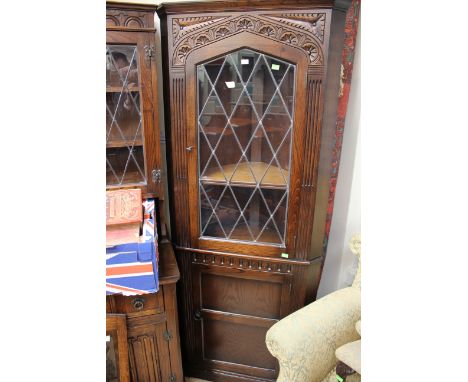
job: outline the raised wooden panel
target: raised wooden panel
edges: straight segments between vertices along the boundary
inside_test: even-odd
[[[281,301],[282,285],[278,283],[269,282],[268,280],[263,281],[244,279],[240,279],[233,277],[227,277],[223,275],[207,274],[201,274],[202,297],[202,309],[209,309],[268,318],[279,318]]]
[[[131,376],[133,382],[151,382],[166,381],[171,373],[171,364],[168,356],[169,352],[168,343],[164,338],[164,333],[166,329],[166,314],[130,318],[127,320],[128,330],[128,341]]]
[[[163,380],[161,374],[161,372],[157,355],[157,341],[154,335],[141,335],[129,339],[129,357],[132,373],[131,372],[132,381],[144,381],[159,382]]]
[[[268,328],[255,326],[241,325],[220,320],[214,320],[203,318],[204,342],[204,359],[209,360],[215,360],[268,369],[275,369],[276,365],[276,361],[267,350],[265,343],[265,336]]]

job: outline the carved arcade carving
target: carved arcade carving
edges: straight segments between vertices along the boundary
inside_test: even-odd
[[[109,27],[115,27],[138,28],[144,28],[153,27],[147,24],[146,19],[147,14],[143,12],[125,11],[114,9],[108,9],[106,17],[106,25]]]
[[[305,14],[268,15],[258,16],[249,15],[233,16],[226,22],[227,17],[194,17],[173,19],[173,43],[175,47],[172,59],[172,66],[184,66],[187,55],[193,50],[216,41],[221,40],[232,35],[246,31],[263,36],[276,41],[299,48],[307,54],[310,60],[309,65],[316,66],[322,66],[324,62],[322,47],[325,27],[325,14]]]
[[[225,267],[249,270],[287,274],[291,273],[292,268],[292,264],[265,261],[253,259],[246,259],[215,254],[210,254],[192,253],[192,263],[197,264],[203,264],[220,266]]]
[[[223,20],[228,17],[214,16],[203,16],[201,17],[190,17],[178,19],[173,19],[172,25],[173,41],[173,45],[175,45],[177,41],[189,33],[194,31],[205,27],[215,22]]]
[[[326,15],[323,13],[290,13],[292,14],[261,15],[267,18],[272,19],[279,22],[287,25],[293,27],[299,28],[305,31],[310,32],[316,37],[323,43],[324,39],[325,29],[325,23]]]

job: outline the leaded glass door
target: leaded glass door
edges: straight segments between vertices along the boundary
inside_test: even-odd
[[[148,53],[153,45],[153,37],[145,33],[108,31],[106,49],[106,186],[109,188],[140,187],[144,194],[159,195],[159,179],[153,179],[153,173],[157,173],[160,167],[160,155],[157,104],[154,91],[156,79],[156,71],[154,59]]]
[[[139,64],[137,47],[130,45],[119,45],[107,44],[106,49],[106,182],[108,186],[139,185],[145,185],[147,181],[145,173],[145,167],[143,147],[143,139],[142,116],[140,98]]]
[[[198,175],[200,238],[285,246],[290,182],[291,151],[293,132],[295,65],[273,57],[247,49],[242,49],[197,66]]]

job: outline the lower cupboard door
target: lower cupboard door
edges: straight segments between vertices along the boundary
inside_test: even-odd
[[[128,346],[130,370],[131,382],[163,382],[168,381],[171,376],[171,372],[168,343],[164,338],[164,333],[166,329],[165,315],[150,315],[141,317],[127,319],[128,341]]]
[[[202,338],[199,343],[201,347],[200,352],[204,369],[222,371],[268,379],[275,379],[278,373],[278,367],[276,359],[269,353],[265,343],[266,333],[271,326],[287,314],[291,278],[290,275],[270,274],[264,272],[195,265],[193,271],[195,317],[197,322],[195,332]]]

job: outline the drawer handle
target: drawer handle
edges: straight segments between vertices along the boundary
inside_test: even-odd
[[[197,310],[194,315],[195,319],[196,320],[200,320],[201,318],[201,314],[200,310]]]
[[[132,304],[134,309],[139,310],[143,309],[144,305],[144,299],[142,298],[135,298]]]

